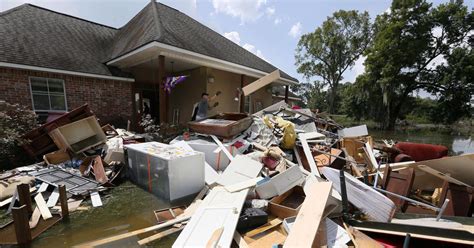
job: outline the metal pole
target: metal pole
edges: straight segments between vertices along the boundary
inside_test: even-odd
[[[342,200],[343,216],[344,221],[347,222],[348,220],[348,201],[346,187],[344,171],[342,170],[340,170],[340,180],[341,196]]]
[[[407,233],[404,241],[403,248],[409,248],[409,247],[411,236],[409,233]]]
[[[375,187],[373,188],[383,193],[389,194],[391,195],[402,199],[413,203],[417,205],[423,206],[431,209],[437,212],[440,211],[440,208],[435,207],[418,201],[402,196],[385,190],[378,188]]]
[[[436,221],[440,221],[438,220],[440,219],[448,204],[450,200],[449,199],[445,199],[445,200],[441,208],[440,209],[438,214],[436,218]]]

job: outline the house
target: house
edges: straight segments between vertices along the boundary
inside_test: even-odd
[[[118,29],[33,5],[25,4],[0,13],[0,89],[0,100],[29,106],[41,116],[53,113],[62,113],[87,103],[103,123],[122,124],[128,120],[137,123],[143,112],[145,102],[149,107],[148,112],[160,122],[175,123],[184,123],[190,120],[193,106],[201,98],[201,93],[206,92],[212,95],[219,91],[223,93],[217,98],[219,105],[210,112],[254,112],[272,104],[272,87],[285,87],[288,94],[288,85],[298,83],[296,79],[283,72],[279,80],[247,97],[243,97],[239,90],[244,86],[277,69],[269,63],[183,13],[153,0],[124,26]],[[186,76],[183,81],[171,87],[165,82],[175,76]]]

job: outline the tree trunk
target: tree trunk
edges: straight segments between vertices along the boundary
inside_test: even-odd
[[[331,114],[335,114],[335,99],[337,95],[337,86],[335,85],[331,87],[330,90],[331,91],[329,95],[329,113]]]

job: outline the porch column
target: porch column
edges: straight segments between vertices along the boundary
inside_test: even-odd
[[[240,112],[243,113],[245,108],[245,95],[244,97],[242,90],[240,93]],[[240,88],[242,89],[245,85],[245,75],[241,74],[241,81]]]
[[[159,113],[160,123],[167,123],[168,121],[168,112],[167,103],[168,99],[167,94],[166,94],[164,85],[165,81],[165,57],[161,54],[158,58],[158,69],[159,99]]]
[[[289,99],[289,85],[286,85],[285,88],[285,98],[284,99],[285,103],[288,103],[289,102],[288,97]]]

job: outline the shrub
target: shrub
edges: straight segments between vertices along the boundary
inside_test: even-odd
[[[25,107],[18,104],[10,104],[4,101],[0,101],[0,163],[11,163],[11,161],[16,159],[21,152],[20,146],[28,141],[21,138],[22,135],[36,127],[37,127],[36,114]]]

